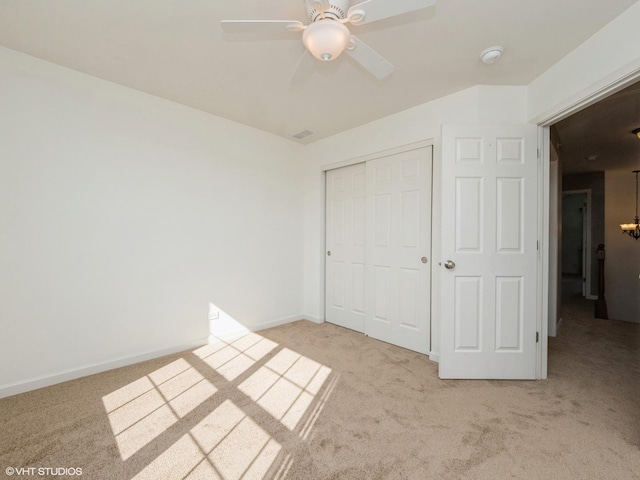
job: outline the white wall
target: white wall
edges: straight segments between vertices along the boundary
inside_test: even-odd
[[[505,87],[477,86],[396,114],[309,145],[306,153],[305,182],[305,290],[304,305],[305,317],[323,320],[324,315],[324,180],[322,169],[326,166],[426,140],[432,140],[434,147],[434,172],[432,229],[433,233],[432,256],[433,279],[432,284],[432,358],[437,360],[439,351],[440,271],[438,265],[441,239],[440,234],[441,193],[439,180],[441,176],[441,128],[443,124],[512,123],[523,123],[526,116],[526,87]]]
[[[143,354],[174,349],[205,341],[209,333],[207,316],[210,301],[252,329],[302,316],[302,147],[286,140],[14,52],[0,47],[0,394],[19,392],[21,383],[54,376],[85,368]]]
[[[629,171],[605,171],[605,247],[606,251],[605,268],[605,295],[609,319],[640,323],[640,240],[636,240],[621,232],[619,225],[623,223],[628,223],[632,221],[635,213],[635,175]]]
[[[632,47],[640,44],[640,2],[636,2],[622,14],[608,24],[530,84],[528,95],[528,118],[534,123],[545,121],[551,116],[555,115],[562,109],[580,102],[595,94],[606,94],[607,89],[628,76],[629,83],[634,80],[633,76],[640,72],[640,50]],[[597,100],[593,98],[587,104],[593,103]],[[621,89],[625,85],[618,85],[616,89]]]

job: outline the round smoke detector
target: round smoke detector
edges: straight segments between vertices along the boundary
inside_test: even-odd
[[[484,64],[492,64],[499,60],[503,53],[503,47],[499,46],[494,46],[489,48],[488,48],[481,53],[481,58]]]

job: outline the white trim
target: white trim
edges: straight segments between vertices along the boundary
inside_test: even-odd
[[[317,324],[322,324],[326,322],[324,320],[317,317],[306,314],[305,314],[302,319],[302,320],[306,320]]]
[[[549,171],[549,209],[548,213],[549,221],[549,234],[546,240],[548,243],[549,253],[548,270],[549,274],[547,279],[548,285],[548,315],[547,322],[548,328],[547,335],[552,337],[556,336],[560,305],[559,293],[561,286],[559,267],[559,245],[560,232],[559,223],[560,218],[559,211],[559,190],[561,179],[560,173],[561,169],[559,161],[551,162],[550,159],[552,146],[550,143],[550,138],[544,138],[543,161],[548,165]],[[545,137],[549,136],[549,127],[544,127]]]
[[[251,331],[256,332],[268,329],[302,320],[308,319],[304,316],[298,315],[287,317],[280,319],[262,323],[248,329]]]
[[[440,359],[439,353],[431,351],[428,356],[430,360],[436,363],[439,363]]]
[[[550,184],[549,180],[550,172],[550,127],[538,127],[538,146],[539,196],[540,194],[538,221],[538,239],[539,243],[538,262],[538,298],[539,306],[537,318],[537,330],[540,334],[537,349],[536,379],[546,379],[548,366],[548,326],[549,304],[549,242],[550,238],[549,225],[549,205],[550,195],[549,190]]]
[[[45,375],[22,381],[0,386],[0,398],[11,396],[46,387],[87,376],[126,366],[169,355],[198,347],[207,344],[207,339],[204,338],[186,343],[169,347],[163,349],[150,351],[135,355],[121,357],[105,362],[90,364],[83,367],[67,370],[51,375]]]
[[[550,126],[576,113],[621,90],[634,83],[640,79],[640,58],[608,75],[599,81],[584,89],[569,99],[561,103],[532,119],[530,123],[535,123],[543,127]]]
[[[320,231],[322,236],[320,244],[322,248],[319,252],[320,270],[319,299],[321,300],[319,303],[319,320],[322,322],[326,321],[326,259],[325,252],[327,251],[326,242],[326,209],[327,187],[327,175],[325,170],[322,173],[321,204],[320,208],[321,212],[320,225],[321,229]]]
[[[435,181],[434,173],[435,165],[435,146],[433,138],[428,138],[423,140],[395,147],[330,164],[321,166],[322,177],[321,200],[321,241],[322,249],[320,253],[320,268],[319,270],[321,278],[320,287],[320,318],[318,323],[323,323],[326,319],[325,313],[326,305],[326,218],[326,189],[327,187],[326,176],[327,171],[349,166],[374,160],[381,158],[424,148],[431,148],[432,172],[432,176],[431,233],[432,237],[431,242],[431,259],[435,258],[434,253],[433,241],[434,235],[433,212],[434,204],[433,189]],[[434,299],[433,292],[434,280],[433,265],[431,268],[431,276],[430,307],[429,311],[430,319],[429,333],[430,349],[433,344],[433,325]],[[439,362],[439,354],[431,352],[428,355],[430,359],[436,359],[433,361]]]
[[[320,322],[324,322],[326,318],[325,314],[326,302],[326,259],[325,254],[326,250],[326,171],[365,162],[383,157],[427,147],[432,147],[432,157],[435,163],[435,150],[433,138],[428,138],[423,140],[404,145],[400,145],[395,147],[330,164],[321,166],[322,177],[321,200],[320,208],[321,210],[321,233],[320,244],[322,247],[319,253],[320,259],[320,297],[321,301],[319,306]],[[433,245],[431,255],[433,256]],[[433,304],[433,295],[432,297],[432,306]]]
[[[361,156],[322,166],[321,168],[323,172],[339,168],[369,161],[397,154],[415,150],[427,147],[434,147],[434,140],[431,138],[409,144],[395,147],[378,152],[368,154]]]
[[[139,354],[121,357],[111,360],[64,371],[50,375],[45,375],[22,381],[0,386],[0,398],[11,396],[96,374],[146,361],[189,350],[220,340],[214,336],[209,337],[157,350],[149,351]],[[295,315],[249,327],[243,330],[224,332],[224,336],[241,335],[249,332],[256,332],[302,320],[306,320],[316,323],[323,323],[309,315]]]
[[[634,61],[599,80],[572,97],[529,121],[539,125],[539,144],[541,149],[542,169],[542,184],[540,190],[541,196],[539,205],[542,210],[539,216],[541,224],[541,277],[538,282],[541,289],[539,321],[541,336],[538,352],[539,356],[537,378],[546,379],[548,367],[548,317],[549,295],[549,250],[548,246],[549,238],[549,170],[550,159],[549,142],[545,144],[544,139],[548,139],[549,127],[555,123],[625,88],[640,79],[640,58]],[[562,318],[559,318],[556,329],[556,335],[562,323]]]
[[[218,343],[221,340],[234,339],[244,335],[250,332],[257,332],[276,327],[302,320],[307,320],[309,317],[302,315],[295,315],[288,317],[266,322],[251,326],[245,326],[239,323],[235,322],[232,328],[223,328],[215,333],[210,333],[207,343],[212,344]],[[313,322],[317,324],[321,322]]]

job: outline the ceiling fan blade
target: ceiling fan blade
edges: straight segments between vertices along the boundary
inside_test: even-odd
[[[292,76],[290,80],[290,85],[295,86],[302,84],[310,75],[312,71],[316,61],[312,54],[306,49],[304,53],[300,59]]]
[[[226,33],[280,33],[286,31],[299,31],[304,30],[305,25],[299,21],[293,20],[225,20],[221,22],[221,28]]]
[[[398,15],[422,9],[434,5],[437,0],[366,0],[349,8],[347,16],[353,25],[361,25],[373,22]]]
[[[380,55],[374,50],[356,37],[352,35],[351,39],[352,43],[345,51],[346,53],[378,79],[383,79],[390,75],[394,70],[394,66]]]

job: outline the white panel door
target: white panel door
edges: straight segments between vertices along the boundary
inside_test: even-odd
[[[366,181],[366,170],[365,163],[328,171],[326,177],[326,296],[325,315],[326,321],[364,333],[365,313],[365,232],[366,212],[365,203]]]
[[[432,148],[428,147],[382,158],[367,162],[367,283],[366,334],[374,338],[425,354],[430,350],[431,207]]]
[[[442,256],[441,276],[442,284],[441,351],[439,368],[440,378],[534,379],[536,360],[537,222],[538,175],[537,163],[537,128],[531,124],[530,125],[443,127],[442,210]]]

